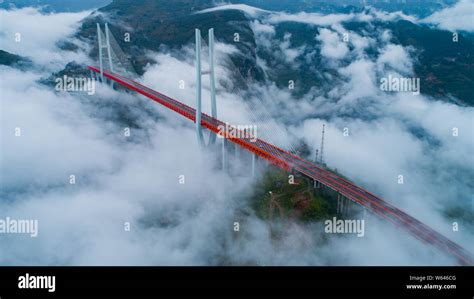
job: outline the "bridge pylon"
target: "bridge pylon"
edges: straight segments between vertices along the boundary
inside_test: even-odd
[[[110,42],[110,34],[108,26],[108,23],[105,23],[105,27],[106,43],[107,54],[109,63],[110,71],[113,72],[114,72],[113,62],[112,61],[112,52]],[[110,80],[110,84],[112,88],[114,83],[113,81],[114,80]]]
[[[201,56],[201,31],[196,28],[195,31],[195,56],[196,90],[196,112],[195,119],[196,133],[199,146],[204,146],[204,140],[201,123],[202,105],[202,75],[209,75],[210,83],[211,112],[211,116],[217,119],[217,105],[216,98],[215,75],[214,62],[215,58],[214,51],[214,29],[210,28],[208,32],[209,66],[209,70],[202,71]],[[224,135],[223,137],[222,146],[222,168],[224,171],[228,168],[227,153],[228,143]],[[252,177],[255,177],[256,173],[256,155],[252,153],[251,168]],[[208,145],[214,145],[216,142],[216,134],[210,132],[209,141]],[[240,151],[237,147],[236,151]]]
[[[196,117],[195,115],[196,132],[199,144],[203,147],[204,143],[201,123],[202,103],[202,75],[208,74],[210,79],[211,97],[211,116],[217,119],[217,107],[215,89],[214,55],[214,29],[212,28],[208,30],[209,46],[209,71],[201,71],[201,33],[199,29],[195,29],[195,44],[196,48],[195,50],[196,58],[195,56],[196,79]],[[210,133],[209,141],[209,145],[213,145],[216,141],[216,134]]]
[[[202,104],[202,75],[209,75],[210,83],[211,111],[211,116],[217,119],[217,107],[216,96],[215,77],[214,62],[215,58],[214,53],[214,28],[209,29],[208,33],[209,63],[209,70],[205,71],[202,71],[201,66],[201,31],[196,28],[195,31],[195,48],[196,88],[196,113],[195,117],[196,133],[199,145],[204,147],[204,141],[201,122]],[[223,137],[222,146],[222,168],[224,171],[228,168],[227,161],[227,140]],[[216,142],[216,134],[210,132],[209,141],[208,145],[214,145]]]
[[[112,73],[114,70],[112,58],[112,51],[110,43],[110,34],[109,30],[108,25],[109,24],[105,23],[105,42],[103,39],[103,35],[101,29],[100,23],[96,23],[97,27],[97,34],[99,54],[99,60],[100,78],[102,82],[105,82],[104,73],[104,57],[103,52],[104,48],[106,51],[109,67],[109,69]],[[113,82],[114,81],[110,80],[111,86],[113,86]]]

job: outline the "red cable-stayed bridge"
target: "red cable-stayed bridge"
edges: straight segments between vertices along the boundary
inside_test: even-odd
[[[269,143],[246,132],[231,135],[223,133],[221,128],[229,125],[205,113],[201,113],[201,126],[223,137],[288,172],[301,173],[312,180],[332,189],[351,201],[359,204],[380,217],[392,223],[397,227],[402,228],[418,239],[437,248],[455,258],[460,265],[474,265],[473,258],[469,252],[457,244],[413,217],[364,189],[348,181],[337,174]],[[193,108],[121,75],[104,69],[103,75],[129,89],[137,92],[174,111],[192,121],[196,123],[196,110]],[[100,69],[89,65],[90,70],[100,73]]]

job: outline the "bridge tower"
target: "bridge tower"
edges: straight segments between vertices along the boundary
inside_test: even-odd
[[[212,28],[208,30],[209,66],[209,70],[202,71],[201,60],[201,31],[196,28],[195,31],[195,44],[196,48],[195,51],[196,85],[196,109],[195,122],[197,139],[200,146],[204,146],[204,141],[201,122],[202,104],[202,75],[209,75],[210,83],[211,111],[211,116],[217,119],[217,110],[214,61],[215,59],[214,50],[214,29]],[[225,172],[227,168],[227,152],[228,142],[226,138],[222,138],[222,168]],[[252,154],[251,166],[252,176],[254,177],[256,173],[256,168],[257,158],[255,154]],[[211,132],[208,145],[215,145],[217,135]]]
[[[215,58],[214,53],[214,29],[212,28],[208,30],[208,35],[209,43],[208,41],[209,55],[209,70],[205,71],[201,71],[201,33],[199,29],[195,29],[195,39],[196,47],[195,51],[196,55],[195,59],[196,77],[196,115],[195,117],[196,133],[199,145],[204,147],[204,142],[201,123],[202,103],[202,75],[209,75],[210,82],[211,102],[211,116],[217,119],[217,105],[216,101],[215,78],[214,62]],[[222,138],[222,168],[225,172],[227,168],[227,142],[226,138]],[[216,140],[216,135],[210,132],[209,145],[215,144]]]
[[[110,71],[114,73],[114,69],[112,59],[112,52],[110,44],[110,34],[108,26],[108,23],[105,23],[105,28],[106,42],[107,54],[109,63]],[[110,80],[110,84],[113,88],[113,84],[114,84],[112,80]]]
[[[101,24],[97,23],[97,35],[98,41],[99,57],[99,61],[100,77],[101,81],[104,81],[103,68],[103,58],[102,60],[103,55],[103,51],[102,36],[101,32],[100,25]]]
[[[202,75],[209,75],[210,79],[211,95],[211,116],[217,119],[217,108],[215,90],[214,56],[214,31],[212,27],[208,32],[209,40],[209,70],[205,71],[201,71],[201,33],[199,29],[195,29],[196,47],[195,53],[196,53],[195,63],[196,73],[196,131],[198,142],[201,146],[205,144],[204,143],[201,123],[202,103]],[[210,133],[209,143],[210,145],[215,144],[216,138],[216,134]]]
[[[112,58],[112,50],[110,44],[110,34],[109,30],[108,25],[109,24],[105,23],[105,41],[103,41],[103,37],[101,29],[99,23],[96,23],[97,27],[98,49],[99,47],[99,62],[100,74],[100,78],[102,82],[105,82],[104,73],[104,63],[103,58],[104,60],[103,50],[106,49],[107,57],[108,59],[109,69],[112,73],[114,70]],[[113,86],[113,81],[111,81],[111,86]]]

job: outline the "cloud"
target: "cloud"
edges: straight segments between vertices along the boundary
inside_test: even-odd
[[[413,70],[413,64],[408,52],[403,46],[392,44],[388,44],[382,51],[381,55],[378,57],[377,64],[384,67],[388,67],[402,73],[411,73]]]
[[[255,17],[263,13],[267,13],[271,11],[269,11],[258,8],[244,4],[226,4],[222,5],[218,5],[218,6],[202,10],[196,13],[205,13],[218,11],[227,10],[238,10],[243,12],[250,16]]]
[[[341,40],[338,34],[327,29],[322,28],[320,32],[316,39],[322,42],[321,49],[321,55],[327,58],[337,60],[342,59],[348,54],[349,50],[345,43]]]
[[[393,12],[389,12],[378,10],[374,8],[370,8],[369,13],[368,15],[372,16],[372,18],[368,17],[367,20],[375,19],[386,22],[390,21],[405,20],[414,23],[418,22],[418,21],[417,17],[409,15],[407,15],[400,11]]]
[[[283,37],[283,41],[279,44],[280,49],[283,54],[283,56],[287,63],[291,64],[294,67],[298,67],[297,63],[295,63],[295,59],[300,56],[305,52],[305,46],[301,46],[297,48],[295,48],[291,47],[291,34],[286,32]]]
[[[0,18],[2,21],[2,32],[0,35],[0,41],[3,50],[19,55],[29,57],[42,66],[58,70],[62,68],[64,64],[72,60],[80,62],[87,61],[88,59],[84,52],[75,53],[75,52],[64,51],[60,53],[56,51],[56,43],[70,35],[77,29],[79,25],[78,21],[86,17],[90,12],[86,11],[75,13],[66,13],[44,14],[33,8],[25,8],[14,10],[0,10]],[[19,34],[20,40],[16,41],[17,34]],[[74,41],[79,44],[79,41]]]
[[[113,165],[113,158],[118,154],[112,145],[104,143],[102,139],[104,132],[99,123],[92,122],[72,96],[65,95],[58,97],[51,89],[34,83],[40,76],[27,72],[23,72],[2,66],[1,70],[3,79],[2,86],[2,125],[4,132],[2,143],[5,147],[1,158],[7,162],[2,165],[3,178],[2,183],[4,189],[27,189],[36,185],[45,186],[67,182],[70,174],[80,176],[92,171],[97,173],[110,169]],[[15,128],[20,128],[22,136],[18,137],[14,135]],[[86,156],[89,160],[88,164],[82,162]]]
[[[326,27],[341,23],[353,21],[360,22],[370,22],[377,20],[388,22],[400,20],[400,19],[412,22],[418,22],[417,17],[406,15],[402,11],[392,12],[386,12],[371,8],[359,13],[334,13],[330,14],[301,12],[293,13],[265,10],[244,4],[225,4],[202,10],[196,13],[205,13],[226,10],[238,10],[243,12],[251,18],[265,19],[266,22],[273,24],[284,22],[295,22],[318,26]]]
[[[275,27],[269,24],[263,23],[257,20],[255,20],[249,23],[252,30],[254,33],[255,37],[258,42],[257,45],[262,47],[271,48],[276,31],[275,32]]]
[[[332,14],[324,15],[317,13],[312,13],[300,12],[295,14],[281,13],[277,13],[270,15],[269,20],[270,23],[289,22],[296,22],[305,23],[313,25],[324,26],[328,26],[337,23],[348,21],[354,19],[355,16],[352,14]]]
[[[372,61],[365,59],[360,59],[353,62],[346,67],[340,69],[339,73],[348,79],[347,83],[341,88],[345,88],[348,92],[340,99],[343,101],[351,101],[359,99],[363,99],[365,97],[373,96],[376,89],[375,82],[373,77],[373,73],[375,65]],[[362,86],[365,88],[358,88]]]
[[[467,31],[471,32],[474,31],[474,22],[473,18],[474,12],[474,1],[470,0],[459,0],[456,4],[452,6],[436,12],[421,21],[421,22],[435,24],[440,28],[452,31],[459,31],[457,30]]]
[[[12,265],[115,265],[119,264],[148,265],[193,265],[214,264],[222,249],[219,237],[231,238],[234,204],[231,194],[240,195],[249,184],[250,175],[233,181],[217,170],[213,151],[203,152],[198,148],[192,123],[183,120],[148,100],[116,92],[105,86],[99,85],[95,96],[56,93],[36,82],[38,74],[2,67],[2,120],[2,170],[2,200],[0,204],[1,216],[39,219],[39,237],[32,239],[16,235],[1,235],[1,264]],[[139,126],[131,128],[131,136],[127,139],[122,132],[128,121]],[[128,120],[113,121],[115,115],[126,107]],[[161,67],[165,67],[168,55],[157,57]],[[76,185],[69,185],[69,174],[76,174]],[[20,138],[13,135],[17,126],[23,130]],[[131,232],[124,231],[125,222],[131,222]],[[154,121],[147,110],[160,117],[160,121]],[[185,184],[179,184],[180,175],[185,175]],[[181,66],[174,60],[170,60],[176,68]]]

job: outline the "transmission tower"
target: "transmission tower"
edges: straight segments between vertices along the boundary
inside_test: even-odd
[[[322,137],[321,141],[320,158],[320,163],[323,164],[323,160],[324,144],[324,138],[325,128],[325,124],[323,124],[322,129]]]

